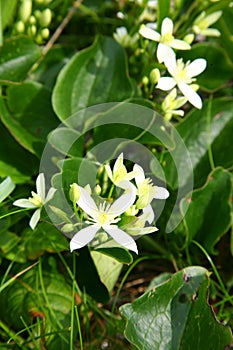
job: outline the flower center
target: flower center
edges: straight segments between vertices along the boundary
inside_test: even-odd
[[[33,191],[31,193],[32,195],[33,196],[29,198],[29,201],[33,204],[38,207],[42,207],[43,206],[43,202],[41,197],[36,193]]]
[[[177,66],[174,71],[173,76],[175,80],[178,84],[180,82],[184,82],[188,84],[189,84],[193,81],[192,80],[187,74],[187,67],[182,61],[182,59],[178,59],[177,62]]]
[[[164,34],[161,38],[161,43],[165,44],[169,44],[170,43],[174,40],[174,36],[172,34],[168,33]]]

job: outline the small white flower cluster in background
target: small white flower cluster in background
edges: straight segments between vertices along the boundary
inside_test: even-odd
[[[177,59],[175,51],[180,50],[190,50],[194,39],[203,41],[208,36],[217,37],[221,34],[217,28],[208,28],[218,21],[222,14],[222,11],[216,11],[209,14],[203,10],[196,18],[187,30],[185,37],[181,39],[175,38],[174,29],[174,24],[171,18],[164,18],[161,25],[161,33],[157,29],[157,23],[143,15],[137,19],[137,23],[148,22],[145,24],[141,24],[139,31],[140,35],[148,40],[153,41],[157,43],[156,55],[159,64],[163,64],[170,75],[165,77],[158,68],[154,68],[149,76],[143,76],[142,82],[146,91],[148,83],[154,84],[156,88],[165,91],[171,91],[161,104],[161,108],[164,115],[165,119],[169,120],[174,116],[183,116],[184,112],[181,108],[187,101],[198,109],[202,109],[202,101],[197,91],[199,87],[196,83],[196,77],[204,71],[207,65],[205,58],[198,58],[193,61],[184,62],[182,58]],[[137,33],[130,37],[125,27],[119,27],[116,31],[113,36],[123,47],[133,47],[138,40]],[[156,20],[157,2],[149,2],[147,3],[153,3],[153,10],[155,15],[154,20]],[[143,14],[148,12],[149,5],[147,5]],[[143,2],[139,2],[139,6],[144,6]]]
[[[98,184],[98,192],[95,188],[93,194],[90,185],[84,187],[80,186],[76,183],[71,184],[69,193],[70,199],[73,204],[76,223],[70,221],[63,226],[62,232],[73,232],[79,226],[79,230],[72,238],[70,244],[71,251],[82,248],[93,241],[98,232],[100,238],[99,243],[103,243],[103,241],[109,241],[109,236],[120,246],[138,253],[137,246],[135,242],[135,238],[142,235],[152,233],[158,230],[155,226],[151,226],[155,216],[151,205],[152,199],[165,199],[169,196],[169,192],[165,188],[154,186],[150,178],[146,178],[142,167],[135,163],[132,171],[128,172],[123,162],[123,153],[121,153],[116,160],[112,170],[108,164],[104,168],[106,173],[112,184],[107,198],[100,198],[101,188]],[[30,227],[34,230],[40,219],[42,208],[53,198],[56,189],[50,188],[47,195],[45,193],[45,177],[42,173],[37,176],[36,185],[37,193],[32,191],[32,196],[28,199],[18,199],[13,204],[20,207],[30,209],[36,209],[29,222]],[[66,215],[61,209],[55,208],[55,212],[61,212]],[[121,194],[115,198],[114,191]]]

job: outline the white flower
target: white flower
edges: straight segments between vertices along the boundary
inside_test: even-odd
[[[139,198],[138,199],[136,203],[136,207],[139,209],[142,209],[147,221],[150,223],[154,220],[154,213],[152,208],[150,204],[153,199],[164,199],[168,198],[169,194],[169,193],[165,188],[161,187],[155,186],[152,184],[152,180],[149,178],[145,178],[145,176],[143,168],[137,164],[135,164],[133,169],[136,173],[135,180],[137,187],[137,194]]]
[[[191,104],[198,109],[202,109],[202,101],[199,95],[195,91],[191,84],[197,79],[193,78],[198,75],[204,71],[207,63],[205,59],[201,58],[197,59],[190,63],[189,61],[185,64],[181,58],[177,60],[174,53],[172,56],[165,60],[165,64],[168,70],[172,77],[162,77],[160,78],[156,87],[162,90],[167,91],[174,88],[177,85],[179,89]]]
[[[170,48],[182,50],[187,50],[191,48],[191,46],[186,42],[182,40],[176,39],[174,38],[173,33],[173,23],[171,19],[166,17],[163,21],[162,23],[161,30],[161,34],[154,30],[144,25],[142,25],[139,31],[140,34],[147,39],[155,41],[160,43],[159,44],[157,50],[157,56],[159,63],[165,62],[164,61],[166,57],[167,59],[173,54],[173,50]]]
[[[33,191],[31,192],[32,196],[28,199],[21,199],[14,201],[13,205],[18,206],[24,208],[34,209],[38,208],[37,209],[32,216],[29,223],[30,227],[33,229],[35,228],[40,218],[41,214],[42,207],[50,200],[51,200],[56,190],[53,187],[49,189],[47,196],[45,194],[45,178],[43,173],[40,173],[37,178],[36,181],[36,186],[37,194]]]
[[[116,32],[114,33],[113,34],[114,39],[121,45],[126,48],[129,47],[133,47],[135,43],[136,43],[139,38],[139,37],[138,33],[134,34],[133,36],[129,35],[127,30],[126,27],[122,27],[124,26],[116,28]]]
[[[128,173],[126,168],[124,164],[123,163],[123,153],[121,153],[116,160],[114,165],[113,167],[113,171],[112,171],[110,166],[109,165],[105,165],[105,169],[109,178],[116,186],[120,187],[119,184],[120,182],[124,181],[128,181],[134,178],[135,174],[134,170]]]
[[[199,34],[205,36],[212,36],[217,37],[221,35],[220,31],[217,29],[213,28],[209,28],[212,24],[216,22],[221,17],[222,13],[222,11],[217,11],[210,14],[206,16],[206,12],[204,10],[196,19],[193,24],[193,26],[192,28],[195,34]]]
[[[184,97],[178,97],[177,99],[177,89],[175,88],[171,90],[171,91],[166,97],[162,103],[162,109],[165,114],[165,119],[170,120],[172,116],[172,115],[176,115],[183,116],[184,114],[184,112],[185,111],[177,109],[184,105],[187,101],[188,100]]]
[[[80,192],[80,197],[76,204],[88,215],[88,221],[85,222],[89,224],[89,226],[82,229],[77,233],[75,234],[70,243],[71,252],[76,249],[81,248],[93,240],[94,236],[101,228],[111,236],[116,242],[124,247],[137,253],[137,246],[133,238],[119,228],[115,224],[121,220],[120,215],[124,213],[134,203],[136,196],[136,189],[129,181],[122,181],[119,186],[125,189],[124,193],[114,202],[112,204],[105,202],[97,206],[93,199],[85,189],[79,186]]]

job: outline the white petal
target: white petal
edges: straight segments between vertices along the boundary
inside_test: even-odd
[[[162,90],[166,91],[170,90],[175,87],[176,83],[174,79],[170,77],[164,77],[160,78],[156,87],[157,88],[161,89]]]
[[[114,173],[120,168],[123,166],[123,153],[121,153],[116,160],[114,165],[113,168],[113,173]]]
[[[157,56],[159,63],[166,62],[165,64],[170,66],[174,65],[174,51],[169,46],[162,43],[159,43],[157,50]]]
[[[29,223],[30,227],[34,230],[34,228],[35,228],[37,224],[40,219],[41,212],[41,208],[38,208],[34,213],[31,218]]]
[[[19,199],[15,201],[14,200],[13,205],[24,208],[37,208],[37,206],[29,201],[28,199]]]
[[[174,39],[170,44],[171,47],[175,49],[182,50],[187,50],[191,49],[191,46],[186,42],[182,40],[176,39]]]
[[[143,24],[139,30],[139,33],[144,37],[150,40],[152,40],[158,42],[160,41],[161,35],[157,32],[155,30],[151,29],[148,27],[144,25]]]
[[[79,249],[83,247],[88,244],[92,240],[99,229],[99,227],[97,226],[92,225],[90,226],[89,226],[80,230],[79,232],[75,234],[70,243],[70,248],[71,252],[76,249]]]
[[[51,187],[48,192],[48,193],[46,197],[46,202],[52,199],[54,195],[54,194],[56,191],[56,189],[52,187]]]
[[[125,189],[125,191],[110,207],[108,211],[108,214],[115,216],[118,216],[125,212],[128,208],[129,209],[134,202],[136,198],[136,190],[135,186],[128,181],[122,181],[117,185],[120,187]]]
[[[150,225],[153,222],[154,218],[154,212],[151,205],[150,204],[143,209],[143,214],[141,215],[145,218],[145,222],[147,221]]]
[[[134,171],[136,172],[135,179],[135,180],[137,187],[145,180],[145,176],[143,168],[137,164],[135,164],[133,168],[133,172]]]
[[[84,211],[84,212],[93,217],[94,213],[99,210],[98,209],[94,201],[90,195],[83,187],[79,186],[80,192],[81,193],[80,196],[79,200],[77,202],[78,206],[80,206]]]
[[[133,238],[131,237],[123,231],[118,228],[118,227],[114,225],[111,225],[107,227],[104,227],[105,231],[118,243],[128,249],[134,251],[137,255],[138,253],[138,251],[137,246]]]
[[[37,193],[41,198],[44,203],[45,199],[45,178],[43,173],[40,173],[37,178],[36,181],[36,185]]]
[[[193,77],[198,75],[204,71],[206,67],[207,63],[207,61],[205,59],[201,58],[197,59],[195,59],[192,63],[187,66],[186,70],[187,74],[189,77]]]
[[[190,86],[182,82],[178,84],[178,86],[180,90],[191,104],[195,107],[199,109],[203,108],[202,107],[202,101],[200,97]]]
[[[110,165],[105,165],[105,169],[110,180],[113,182],[113,175]]]
[[[157,199],[165,199],[169,197],[169,193],[165,188],[161,187],[159,187],[155,186],[155,193],[154,198]]]
[[[166,34],[172,34],[173,32],[173,23],[171,19],[167,17],[165,18],[164,19],[162,23],[161,30],[161,32],[162,36]]]
[[[218,29],[212,28],[208,28],[206,29],[201,31],[201,34],[205,36],[209,36],[218,37],[222,34],[221,33]]]

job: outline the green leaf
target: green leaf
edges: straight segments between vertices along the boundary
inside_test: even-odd
[[[162,22],[165,17],[171,17],[169,16],[170,10],[170,0],[158,0],[157,9],[157,21],[158,29],[160,30]]]
[[[119,262],[123,264],[130,264],[133,262],[133,258],[129,251],[128,250],[116,247],[109,247],[107,248],[101,248],[95,249],[95,252],[98,252],[106,255],[113,258]]]
[[[39,58],[41,54],[39,47],[28,37],[14,37],[6,40],[4,44],[0,49],[0,80],[7,80],[17,82],[24,80],[26,77],[28,72],[32,66]]]
[[[109,255],[105,255],[100,252],[97,250],[91,252],[91,255],[98,272],[101,281],[107,288],[110,293],[113,289],[122,269],[123,265],[114,258]]]
[[[98,273],[98,270],[87,247],[78,250],[74,253],[76,256],[77,269],[76,278],[78,283],[80,287],[84,290],[97,301],[102,303],[106,303],[109,299],[109,295],[108,290],[104,283],[102,282],[100,277]]]
[[[121,101],[131,97],[133,93],[133,88],[128,76],[125,55],[123,48],[110,38],[104,37],[99,37],[92,46],[76,54],[67,64],[62,70],[58,77],[53,93],[53,107],[58,116],[62,121],[82,109],[97,104],[112,101]]]
[[[26,82],[16,86],[11,86],[7,91],[7,104],[1,98],[0,102],[0,109],[2,121],[19,143],[25,148],[31,152],[40,156],[42,152],[49,132],[57,126],[58,121],[52,109],[51,102],[51,92],[41,84],[31,81]]]
[[[213,92],[217,89],[222,88],[222,85],[227,83],[233,76],[233,66],[229,59],[228,60],[227,52],[216,43],[217,42],[211,43],[212,42],[206,43],[199,43],[193,46],[192,50],[188,50],[181,54],[185,61],[189,60],[193,60],[198,57],[206,58],[207,62],[207,67],[203,73],[198,77],[197,82],[201,87],[205,89],[209,92]]]
[[[15,186],[15,185],[11,178],[8,176],[6,179],[1,182],[0,187],[0,203],[6,198],[8,197],[10,193],[14,190]]]
[[[70,338],[70,333],[68,330],[70,323],[70,317],[72,302],[72,290],[71,286],[67,281],[67,277],[64,271],[62,273],[58,271],[56,260],[52,257],[40,261],[38,265],[25,273],[1,293],[0,306],[2,311],[1,320],[6,323],[15,331],[19,331],[23,329],[22,318],[27,325],[31,327],[32,332],[35,332],[32,337],[36,339],[38,324],[39,319],[43,322],[44,330],[43,342],[47,349],[64,349],[68,346]],[[25,267],[18,266],[17,272],[23,270]],[[55,340],[57,343],[57,347],[51,346]],[[40,339],[38,339],[38,347],[39,349]],[[75,329],[74,334],[78,334]],[[21,348],[27,348],[28,344],[26,346]]]
[[[60,127],[51,132],[48,137],[48,140],[53,147],[60,152],[65,155],[69,156],[78,157],[82,156],[83,152],[83,138],[81,137],[81,133],[73,129],[69,129],[64,127]]]
[[[185,199],[181,203],[181,208],[187,206],[187,203],[190,203],[186,214],[184,218],[187,230],[188,242],[194,239],[201,243],[210,253],[214,253],[214,246],[221,237],[229,228],[231,224],[231,215],[232,211],[231,204],[232,182],[231,174],[221,168],[216,168],[209,176],[205,185],[201,188],[194,191],[192,195],[187,195]]]
[[[131,304],[124,305],[119,309],[127,321],[125,332],[127,339],[140,349],[147,350],[157,350],[161,349],[172,350],[221,350],[227,347],[232,341],[232,335],[230,329],[220,324],[216,319],[212,309],[207,302],[209,279],[209,274],[207,270],[201,267],[188,267],[174,274],[172,278],[151,290],[146,293]]]
[[[29,227],[25,229],[22,235],[24,242],[23,242],[25,254],[29,260],[34,260],[45,253],[45,252],[54,253],[54,252],[68,250],[68,243],[66,237],[57,229],[53,225],[45,223],[41,223],[32,231]]]
[[[195,187],[202,186],[205,182],[207,177],[211,170],[211,165],[210,150],[212,155],[214,166],[221,166],[227,168],[231,166],[233,162],[233,144],[231,140],[233,131],[233,104],[232,99],[224,98],[221,98],[212,100],[212,105],[208,106],[208,100],[204,105],[201,111],[195,109],[187,115],[184,121],[178,125],[176,129],[183,141],[191,158],[193,168],[189,168],[187,172],[187,164],[183,156],[183,144],[178,142],[173,152],[172,156],[176,158],[176,164],[174,164],[170,154],[166,154],[163,161],[165,174],[168,182],[171,187],[175,189],[178,187],[177,169],[179,169],[179,175],[180,181],[179,186],[182,187],[186,185],[190,179],[190,172],[193,170],[194,174],[194,183]]]
[[[18,183],[23,183],[27,181],[31,178],[32,174],[36,174],[35,173],[38,166],[38,161],[35,157],[20,146],[11,136],[2,124],[1,127],[1,131],[0,136],[1,134],[0,153],[0,176],[5,177],[10,176],[13,182]]]
[[[16,9],[18,0],[2,0],[0,1],[1,11],[2,29],[3,31],[7,25],[13,20],[14,13]]]

